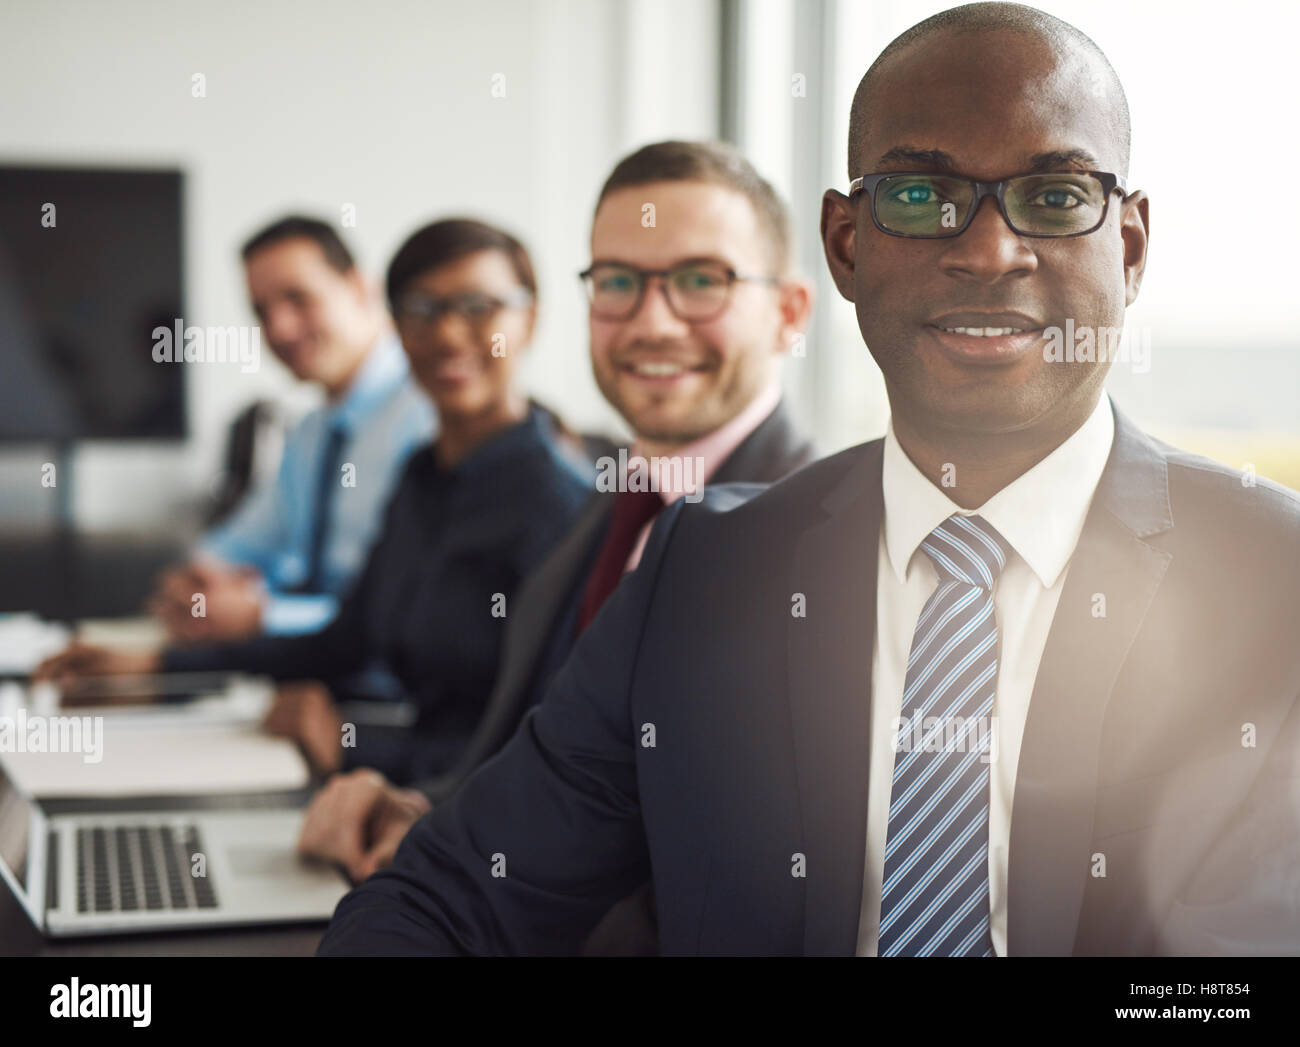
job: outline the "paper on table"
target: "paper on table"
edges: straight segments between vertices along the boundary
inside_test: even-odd
[[[31,672],[39,662],[63,649],[68,644],[70,638],[67,628],[59,624],[43,622],[37,616],[29,614],[1,614],[0,619],[0,672],[8,674],[26,674]]]
[[[246,724],[172,724],[131,722],[133,718],[102,717],[102,759],[90,764],[82,752],[5,752],[1,758],[21,790],[37,797],[106,797],[194,795],[234,792],[260,792],[299,789],[309,784],[309,771],[296,745]],[[64,710],[62,716],[76,711]]]
[[[73,638],[67,627],[58,623],[44,621],[34,614],[24,613],[0,614],[0,673],[20,675],[30,674],[42,660],[64,649]],[[83,643],[127,649],[155,649],[162,646],[165,637],[159,623],[147,618],[85,620],[78,625],[76,638]]]
[[[158,649],[165,645],[166,639],[165,630],[157,620],[145,617],[109,619],[82,619],[77,624],[77,639],[86,644],[127,649]]]

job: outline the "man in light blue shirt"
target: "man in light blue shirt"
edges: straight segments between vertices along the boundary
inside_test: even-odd
[[[436,427],[432,405],[408,379],[407,359],[389,324],[380,295],[363,279],[345,245],[328,223],[291,215],[251,237],[242,251],[251,303],[271,351],[300,379],[322,385],[328,401],[296,424],[286,437],[281,465],[273,481],[251,492],[228,519],[200,539],[193,561],[164,574],[152,604],[174,642],[208,642],[240,638],[259,632],[282,634],[317,630],[331,619],[383,524],[384,508],[411,450],[431,439]],[[203,615],[193,614],[196,593],[203,593]]]

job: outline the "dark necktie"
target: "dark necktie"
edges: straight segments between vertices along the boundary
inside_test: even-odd
[[[904,955],[991,956],[988,833],[991,717],[998,673],[999,640],[992,591],[1009,553],[1004,539],[982,517],[952,515],[921,543],[939,575],[939,584],[925,604],[916,625],[906,672],[892,784],[883,875],[878,956]]]
[[[326,545],[330,530],[334,492],[341,486],[340,464],[349,433],[337,420],[330,426],[320,463],[320,470],[315,491],[312,525],[312,532],[305,579],[300,588],[305,592],[320,592],[324,586],[324,561]]]
[[[653,519],[665,504],[660,493],[649,491],[620,491],[615,496],[610,525],[583,594],[577,628],[579,634],[584,630],[619,583],[626,564],[646,523]]]

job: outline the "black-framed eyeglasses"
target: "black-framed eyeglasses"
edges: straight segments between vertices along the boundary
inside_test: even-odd
[[[779,284],[779,277],[740,273],[723,262],[710,259],[688,259],[666,270],[646,270],[622,263],[606,262],[595,263],[579,275],[585,287],[592,315],[600,319],[618,321],[630,319],[641,308],[648,285],[652,279],[659,279],[670,310],[682,321],[697,322],[713,319],[725,310],[730,300],[735,282]]]
[[[861,192],[868,196],[874,225],[888,235],[913,238],[941,238],[958,236],[970,225],[984,196],[994,196],[1005,223],[1020,236],[1047,238],[1072,237],[1091,234],[1104,224],[1111,195],[1117,188],[1126,193],[1125,179],[1113,173],[1092,171],[1063,171],[1027,174],[989,182],[943,174],[891,172],[865,175],[850,182],[849,199]]]
[[[445,297],[436,297],[418,292],[412,292],[401,297],[395,307],[395,317],[400,322],[422,323],[431,324],[445,314],[455,315],[476,326],[488,321],[503,309],[528,306],[533,303],[533,295],[524,288],[519,288],[507,295],[499,296],[476,292],[471,292]]]

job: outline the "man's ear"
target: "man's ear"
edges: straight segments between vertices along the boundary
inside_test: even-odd
[[[1145,192],[1138,190],[1125,197],[1122,206],[1121,231],[1126,289],[1126,305],[1132,305],[1137,298],[1147,262],[1149,235],[1149,198]]]
[[[823,196],[820,227],[824,250],[831,276],[841,296],[850,302],[854,301],[854,276],[856,264],[856,216],[851,202],[847,196],[834,189],[828,189]]]
[[[781,321],[778,344],[778,353],[788,352],[795,343],[796,339],[806,330],[812,311],[815,295],[812,282],[802,277],[789,277],[782,280],[778,290],[778,305]]]
[[[363,275],[359,267],[354,266],[344,274],[344,278],[356,296],[358,301],[366,305],[378,304],[382,301],[378,286]]]

